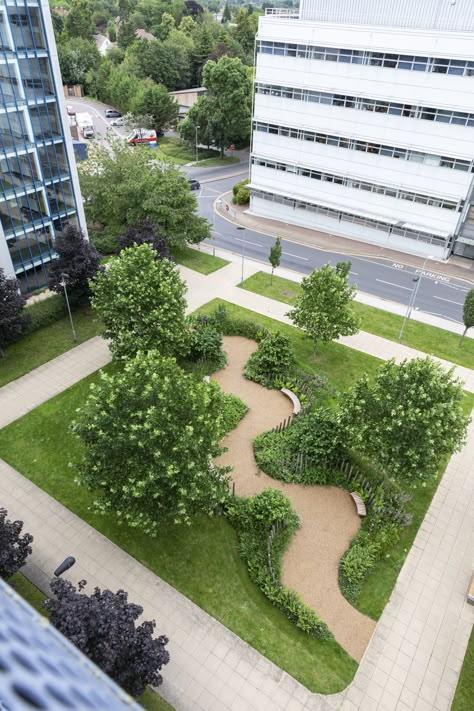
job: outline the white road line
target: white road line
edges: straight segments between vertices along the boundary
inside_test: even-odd
[[[451,300],[436,296],[433,296],[433,298],[440,300],[441,300],[454,304],[458,305],[463,306],[463,304],[459,302],[456,302]]]
[[[376,281],[399,288],[400,288],[411,291],[412,289],[412,287],[408,287],[397,284],[383,280],[377,278]]]
[[[304,257],[290,253],[284,252],[283,250],[282,254],[286,256],[288,256],[302,260],[307,261],[309,261],[309,259]]]
[[[352,271],[351,271],[348,273],[354,276],[358,276],[360,274]]]
[[[253,242],[239,238],[236,237],[234,238],[236,241],[243,242],[246,244],[251,244],[255,246],[261,247],[262,245],[258,243]]]

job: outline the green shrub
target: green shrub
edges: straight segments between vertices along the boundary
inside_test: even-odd
[[[90,232],[90,240],[100,254],[104,256],[109,255],[116,254],[119,249],[119,241],[118,237],[113,235],[94,232]]]
[[[63,318],[67,315],[67,311],[65,301],[62,295],[57,294],[34,303],[26,308],[26,313],[32,318],[26,329],[25,333],[31,333],[47,326]]]
[[[192,361],[196,362],[201,360],[209,362],[215,365],[215,369],[219,369],[225,366],[226,360],[225,354],[222,347],[222,334],[214,327],[198,321],[190,322],[194,325],[193,329],[190,333],[190,350],[188,356]]]
[[[217,329],[221,334],[231,336],[241,336],[258,342],[269,335],[269,331],[258,323],[244,319],[239,319],[230,317],[224,305],[220,305],[217,309],[208,316],[199,316],[196,318],[197,322],[210,325]]]
[[[238,205],[248,204],[250,200],[250,190],[247,186],[250,182],[247,178],[236,183],[233,187],[233,203],[240,204]]]
[[[237,395],[231,394],[223,393],[224,407],[224,434],[226,434],[237,427],[240,421],[244,416],[248,410],[248,408],[242,400]]]
[[[268,599],[301,629],[312,636],[322,639],[330,639],[332,635],[324,622],[317,617],[316,613],[305,605],[296,593],[284,587],[280,582],[281,558],[298,525],[298,518],[291,506],[291,501],[278,490],[268,488],[261,493],[247,499],[232,498],[227,504],[226,515],[237,531],[239,538],[239,551],[247,565],[250,578],[256,583]],[[269,546],[270,530],[276,524],[271,546]],[[270,550],[272,566],[268,563]]]
[[[268,387],[275,387],[275,383],[282,381],[294,365],[295,360],[290,339],[279,332],[275,332],[268,335],[260,341],[258,349],[252,354],[246,364],[244,372],[245,377]]]

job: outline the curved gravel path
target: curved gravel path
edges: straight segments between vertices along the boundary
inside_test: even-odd
[[[304,601],[325,621],[339,643],[356,661],[360,661],[376,625],[374,621],[359,612],[349,604],[340,591],[338,583],[338,563],[361,524],[349,493],[334,486],[305,486],[280,482],[259,471],[253,455],[252,442],[256,435],[270,429],[289,415],[292,410],[290,401],[278,391],[269,390],[243,377],[243,368],[250,355],[257,347],[254,341],[240,337],[224,337],[224,346],[227,356],[227,366],[212,376],[226,392],[237,394],[250,409],[237,428],[228,435],[222,443],[229,450],[221,456],[219,463],[233,466],[232,476],[236,484],[236,495],[250,496],[270,487],[281,490],[291,501],[300,518],[301,524],[283,557],[282,576],[284,584],[299,593]]]

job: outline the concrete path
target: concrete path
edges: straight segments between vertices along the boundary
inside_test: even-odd
[[[158,630],[169,635],[172,661],[165,671],[163,694],[179,711],[280,711],[291,711],[340,709],[347,711],[448,711],[451,703],[474,618],[474,608],[465,602],[465,595],[474,564],[474,424],[470,425],[467,445],[452,458],[419,532],[354,680],[346,692],[328,697],[310,692],[76,516],[0,460],[0,500],[12,517],[23,519],[36,540],[29,572],[36,581],[44,584],[59,561],[74,551],[79,561],[69,575],[73,581],[85,576],[91,586],[128,589],[131,598],[144,605],[146,618],[156,618]],[[0,426],[7,424],[92,372],[109,360],[108,348],[98,339],[93,339],[0,390]],[[286,306],[235,288],[235,265],[230,265],[209,278],[183,268],[189,287],[189,306],[191,310],[217,296],[281,320]],[[371,349],[385,348],[378,357],[422,355],[388,341],[365,346]],[[470,370],[457,368],[471,392],[474,388]],[[363,335],[357,349],[364,349]]]

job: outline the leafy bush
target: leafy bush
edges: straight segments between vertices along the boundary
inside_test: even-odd
[[[195,362],[203,360],[212,363],[217,370],[225,366],[226,361],[226,357],[222,347],[222,334],[213,326],[195,320],[190,322],[193,327],[190,333],[190,350],[188,356],[191,360]]]
[[[247,405],[237,396],[233,394],[224,393],[222,394],[223,402],[223,425],[224,431],[223,436],[237,427],[240,421],[244,416],[248,410]]]
[[[236,183],[233,187],[233,203],[241,205],[248,204],[250,200],[250,190],[247,186],[250,182],[247,178]]]
[[[291,506],[291,502],[279,490],[267,489],[257,495],[246,499],[234,498],[227,504],[226,515],[238,531],[240,553],[247,565],[250,578],[256,583],[268,599],[301,629],[312,636],[321,639],[330,639],[332,635],[324,622],[317,617],[316,613],[305,605],[296,593],[284,587],[279,581],[282,555],[298,525],[298,518]],[[276,528],[270,546],[269,541],[270,532],[276,523]],[[271,555],[271,568],[269,562],[269,550]]]
[[[231,336],[241,336],[259,342],[269,335],[269,331],[258,323],[244,319],[239,319],[229,316],[226,306],[222,304],[217,307],[215,311],[208,316],[201,315],[196,317],[197,322],[215,327],[221,334]]]
[[[245,366],[244,375],[249,379],[268,387],[274,387],[276,382],[282,381],[294,365],[295,361],[290,339],[279,332],[275,332],[268,335],[260,341],[258,349],[251,355]]]
[[[47,326],[65,317],[67,313],[64,297],[58,294],[34,303],[27,307],[27,312],[31,318],[31,320],[26,329],[26,333],[31,333]]]
[[[91,232],[90,239],[93,244],[96,248],[99,253],[104,256],[116,254],[119,250],[119,241],[118,237],[108,234],[93,232]]]

